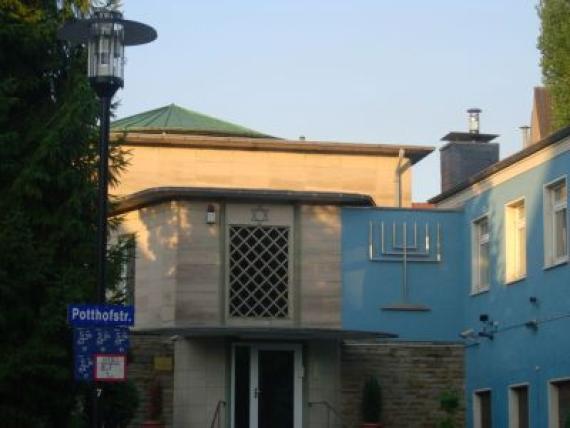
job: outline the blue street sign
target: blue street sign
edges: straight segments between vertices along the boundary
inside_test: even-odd
[[[94,354],[126,354],[129,346],[129,330],[125,327],[91,327],[87,328],[74,328],[74,334],[73,341],[75,364],[75,380],[92,381],[94,372]]]
[[[134,306],[114,305],[73,304],[68,305],[68,322],[75,327],[102,326],[130,326],[134,325]]]

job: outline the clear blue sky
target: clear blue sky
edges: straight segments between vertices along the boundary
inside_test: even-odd
[[[539,25],[534,0],[205,0],[187,1],[123,0],[125,18],[139,20],[154,26],[160,36],[150,45],[128,48],[124,90],[119,92],[118,118],[172,103],[280,137],[295,139],[302,135],[312,140],[441,146],[440,138],[450,130],[467,130],[466,108],[482,107],[482,132],[500,133],[501,158],[521,148],[519,125],[529,124],[533,86],[540,84],[539,53],[536,48]],[[439,153],[434,153],[414,167],[414,200],[421,201],[439,193]]]

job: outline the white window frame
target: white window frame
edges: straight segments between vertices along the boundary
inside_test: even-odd
[[[530,409],[531,411],[530,402],[530,386],[528,382],[524,382],[526,383],[521,383],[509,385],[508,396],[509,413],[508,416],[509,418],[508,423],[509,428],[519,428],[520,422],[518,417],[519,411],[518,403],[518,399],[516,390],[524,387],[527,391],[527,400],[529,427],[530,425]]]
[[[481,246],[484,244],[490,245],[490,217],[488,213],[486,213],[472,220],[472,224],[471,228],[472,232],[472,249],[471,253],[472,265],[472,278],[471,295],[476,295],[488,291],[490,288],[491,269],[490,260],[490,256],[487,261],[488,265],[488,273],[489,277],[486,283],[482,282],[480,276]],[[487,223],[487,233],[483,235],[480,232],[480,225],[485,219]]]
[[[558,420],[559,406],[559,392],[557,384],[564,382],[570,382],[570,378],[566,377],[567,378],[556,378],[548,380],[548,428],[559,428]]]
[[[485,388],[481,389],[473,390],[472,401],[473,423],[473,428],[482,428],[480,394],[483,393],[489,392],[490,396],[490,400],[491,418],[493,413],[493,407],[492,403],[493,397],[492,388]]]
[[[548,268],[568,262],[568,185],[567,176],[563,175],[543,185],[543,212],[544,228],[543,232],[544,240],[544,267]],[[558,241],[561,237],[556,232],[555,227],[555,219],[556,213],[562,209],[566,209],[566,250],[564,255],[557,257],[556,252]],[[556,204],[553,199],[553,189],[563,183],[566,188],[566,197],[564,201]]]
[[[133,305],[135,300],[136,274],[137,244],[137,237],[135,233],[127,233],[117,236],[117,243],[123,245],[121,257],[119,285],[117,283],[117,292],[120,288],[124,294],[125,300],[124,304]],[[112,296],[112,292],[107,296],[108,297]]]
[[[258,400],[256,392],[259,381],[259,350],[285,350],[294,352],[294,367],[293,372],[294,400],[293,404],[294,420],[294,428],[300,428],[303,424],[303,392],[304,374],[305,370],[303,364],[303,348],[301,344],[293,343],[279,343],[237,342],[232,344],[231,359],[231,378],[230,407],[229,411],[231,428],[235,428],[235,384],[236,368],[235,361],[236,347],[243,346],[250,348],[250,395],[249,399],[250,407],[250,426],[254,427],[258,427]]]
[[[521,197],[505,204],[504,216],[505,228],[505,283],[509,284],[525,278],[527,273],[527,237],[528,231],[526,226],[527,222],[527,207],[525,198]],[[520,229],[524,229],[524,248],[518,238]],[[519,205],[524,211],[524,219],[521,221],[518,214]],[[524,260],[524,266],[521,266],[520,259]]]

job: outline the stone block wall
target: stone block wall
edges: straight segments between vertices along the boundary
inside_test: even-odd
[[[455,416],[456,428],[465,426],[464,411],[464,349],[462,345],[448,344],[385,342],[387,343],[352,343],[344,345],[341,352],[341,375],[342,413],[345,424],[348,428],[358,427],[361,420],[360,410],[362,385],[371,374],[377,377],[382,387],[383,403],[382,419],[385,428],[436,428],[439,421],[446,415],[440,410],[439,397],[442,392],[455,390],[460,398],[460,406]]]
[[[305,390],[304,427],[309,428],[341,428],[338,419],[330,413],[324,403],[329,403],[334,409],[339,409],[340,397],[340,344],[336,341],[315,340],[308,343],[305,347],[304,363],[305,367]]]
[[[216,413],[216,409],[219,403],[221,411],[220,418],[222,422],[227,420],[226,407],[221,403],[228,403],[227,394],[229,390],[228,360],[226,352],[230,352],[224,339],[218,338],[181,338],[176,341],[175,348],[175,358],[176,362],[174,386],[173,421],[175,427],[186,428],[205,428],[210,427]]]
[[[140,427],[142,422],[146,419],[148,403],[149,399],[148,392],[149,387],[155,378],[159,380],[162,387],[163,419],[166,428],[172,427],[173,403],[173,371],[168,369],[168,361],[171,361],[173,368],[173,343],[169,341],[165,337],[146,335],[130,335],[130,347],[131,361],[128,366],[128,372],[127,376],[129,380],[134,382],[139,393],[139,405],[136,417],[131,422],[130,427],[136,428]],[[162,359],[159,364],[155,364],[155,357]]]

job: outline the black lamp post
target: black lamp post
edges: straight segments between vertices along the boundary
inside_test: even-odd
[[[101,104],[100,117],[100,132],[98,186],[98,236],[97,241],[98,262],[97,303],[102,305],[105,301],[105,294],[107,277],[106,260],[107,238],[108,163],[108,155],[110,108],[111,100],[117,90],[124,86],[124,46],[137,45],[148,43],[156,39],[157,33],[151,26],[137,22],[123,19],[122,14],[118,11],[105,8],[94,8],[91,17],[66,23],[58,32],[58,37],[74,44],[86,44],[88,49],[88,75],[90,82],[100,99]],[[97,395],[95,393],[93,425],[97,428],[100,424],[97,409]]]
[[[95,8],[91,18],[73,21],[65,24],[58,32],[58,37],[74,44],[87,44],[88,52],[88,77],[101,102],[101,115],[98,183],[99,187],[98,206],[98,266],[97,303],[104,303],[105,299],[106,273],[107,220],[108,158],[108,152],[110,109],[111,100],[116,91],[124,85],[123,75],[124,65],[124,46],[136,45],[148,43],[156,39],[157,33],[151,26],[137,22],[123,19],[121,12],[104,8]]]

